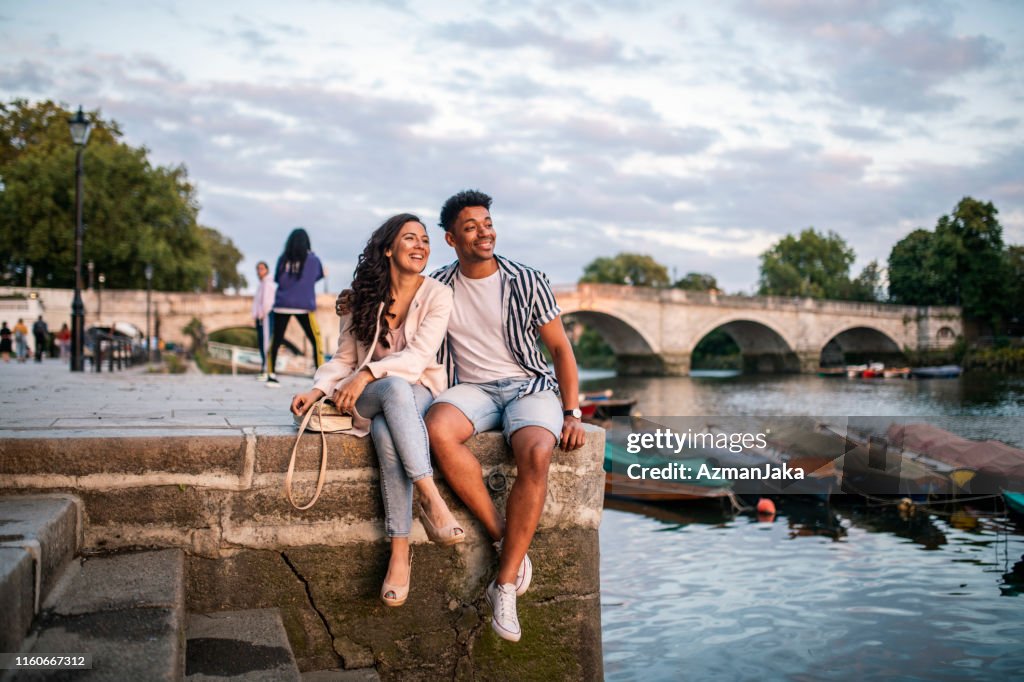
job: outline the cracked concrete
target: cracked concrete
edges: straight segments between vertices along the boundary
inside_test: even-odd
[[[329,636],[333,644],[336,640],[335,636],[327,619],[322,612],[317,606],[309,583],[294,564],[289,559],[285,552],[281,552],[280,555],[283,561],[304,586],[308,601],[310,606],[320,619],[328,636]],[[351,666],[345,665],[343,654],[335,649],[346,668]]]

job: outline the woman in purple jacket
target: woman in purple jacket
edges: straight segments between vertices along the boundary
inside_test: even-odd
[[[272,313],[272,324],[273,336],[267,366],[267,387],[279,387],[275,372],[278,351],[284,340],[286,329],[291,319],[295,317],[312,344],[314,364],[318,369],[323,361],[322,337],[315,316],[316,304],[315,285],[324,275],[322,264],[316,255],[312,252],[309,236],[303,228],[295,228],[287,239],[284,252],[278,260],[274,278],[277,286]]]

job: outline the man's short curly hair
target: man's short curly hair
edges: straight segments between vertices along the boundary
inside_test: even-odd
[[[439,225],[447,232],[451,231],[458,214],[465,208],[470,207],[481,206],[489,210],[493,199],[486,194],[477,190],[465,190],[450,197],[444,204],[441,211]]]

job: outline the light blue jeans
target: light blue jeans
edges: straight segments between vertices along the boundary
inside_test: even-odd
[[[380,467],[380,482],[385,511],[386,533],[389,537],[408,537],[411,531],[412,515],[413,482],[432,475],[428,437],[423,418],[432,401],[432,394],[424,386],[410,383],[398,377],[384,377],[368,384],[355,404],[360,415],[372,421],[371,432]]]

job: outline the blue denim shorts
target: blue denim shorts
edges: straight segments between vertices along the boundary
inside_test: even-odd
[[[563,418],[561,401],[554,391],[549,390],[518,397],[519,391],[530,380],[512,378],[480,384],[464,383],[455,385],[439,395],[434,402],[451,404],[460,410],[472,423],[475,433],[494,430],[500,426],[507,442],[515,432],[526,426],[539,426],[553,433],[557,443],[561,436]]]

